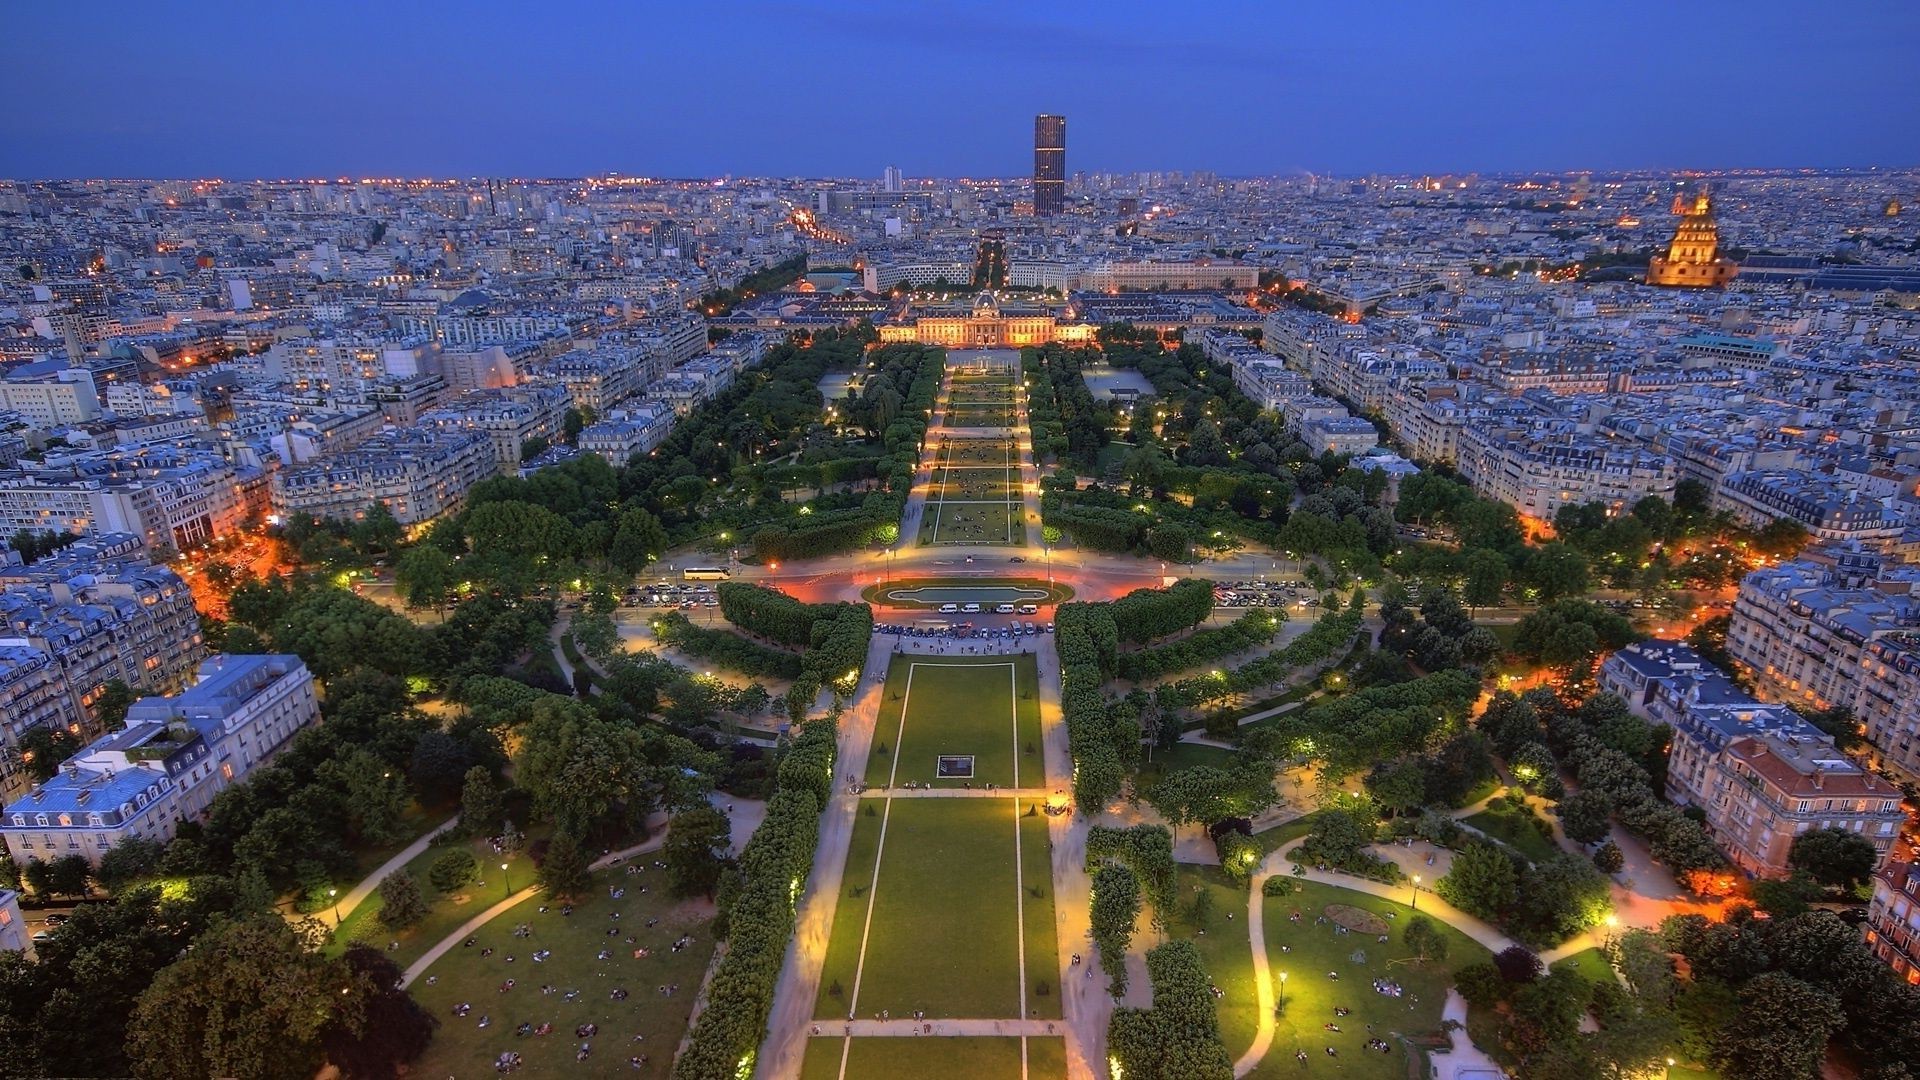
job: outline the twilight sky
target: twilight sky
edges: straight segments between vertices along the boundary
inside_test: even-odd
[[[646,175],[877,175],[890,163],[911,175],[1014,175],[1029,172],[1032,114],[1047,110],[1068,115],[1068,170],[1209,169],[1225,174],[1920,164],[1920,4],[1910,0],[1622,0],[1577,5],[1556,0],[1053,0],[762,2],[758,0],[314,0],[5,0],[0,49],[12,94],[0,115],[0,176],[580,175],[607,170]]]

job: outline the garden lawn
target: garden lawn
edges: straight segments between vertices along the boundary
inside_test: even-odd
[[[1190,941],[1199,949],[1213,984],[1224,993],[1215,1003],[1224,1044],[1230,1057],[1237,1059],[1253,1043],[1259,1023],[1257,993],[1246,924],[1247,890],[1233,883],[1219,867],[1182,864],[1178,870],[1179,913],[1168,924],[1170,938]],[[1202,891],[1209,895],[1210,911],[1203,920],[1195,921],[1193,906]]]
[[[508,885],[518,890],[534,882],[536,869],[525,848],[533,841],[531,836],[520,851],[506,855],[494,854],[484,839],[461,838],[430,846],[406,865],[429,907],[425,918],[416,926],[402,930],[387,929],[377,918],[384,904],[377,889],[370,893],[354,911],[339,923],[328,949],[337,954],[358,939],[383,950],[403,969],[467,920],[509,895]],[[427,878],[431,865],[440,855],[462,847],[474,854],[479,866],[479,881],[448,894],[439,893]],[[398,941],[398,948],[388,951],[388,943]],[[509,864],[503,878],[501,863]],[[328,912],[321,912],[318,917],[327,919]]]
[[[1476,829],[1510,847],[1531,862],[1541,862],[1553,855],[1558,849],[1551,839],[1541,835],[1526,815],[1507,809],[1495,809],[1491,808],[1462,819],[1463,823]]]
[[[901,1080],[907,1078],[970,1080],[1021,1080],[1021,1039],[986,1037],[922,1038],[874,1037],[853,1039],[845,1054],[846,1080]],[[1027,1058],[1026,1076],[1032,1080],[1065,1080],[1064,1039],[1039,1037],[1025,1039]],[[845,1039],[821,1037],[810,1040],[800,1080],[839,1080]]]
[[[891,663],[866,775],[869,786],[898,785],[911,781],[940,787],[1042,785],[1045,781],[1041,756],[1036,661],[1030,653],[999,657],[898,657]],[[973,776],[950,779],[936,778],[940,755],[973,755]]]
[[[1274,1043],[1254,1076],[1289,1077],[1300,1075],[1294,1052],[1305,1048],[1314,1072],[1323,1071],[1330,1062],[1323,1048],[1334,1046],[1343,1075],[1399,1080],[1414,1074],[1400,1036],[1423,1037],[1439,1033],[1446,992],[1458,967],[1490,958],[1488,951],[1463,933],[1435,920],[1449,947],[1446,960],[1414,963],[1401,938],[1413,911],[1408,906],[1350,890],[1289,878],[1301,887],[1293,896],[1263,898],[1268,961],[1274,974],[1286,971],[1284,1014],[1277,1020]],[[1337,902],[1371,912],[1388,920],[1390,941],[1386,946],[1361,933],[1337,934],[1332,923],[1314,923],[1326,906]],[[1398,999],[1374,992],[1370,985],[1374,978],[1392,979],[1404,989]],[[1369,1026],[1392,1047],[1387,1054],[1365,1050]],[[1343,1018],[1333,1015],[1336,1005],[1353,1011]],[[1288,917],[1297,909],[1303,917],[1297,924]],[[1324,1029],[1329,1022],[1342,1028],[1338,1034]],[[1364,963],[1351,959],[1356,952],[1364,953]],[[1339,980],[1328,979],[1328,972],[1339,972]]]
[[[978,502],[933,502],[931,512],[923,512],[920,540],[925,544],[1007,545],[1016,542],[1015,527],[1021,504],[1012,500]]]
[[[1571,970],[1577,975],[1591,983],[1597,984],[1610,981],[1617,981],[1618,977],[1600,947],[1587,949],[1567,957],[1551,965],[1553,970]]]
[[[1017,474],[1013,468],[992,467],[988,468],[975,468],[941,469],[938,478],[938,485],[933,495],[934,499],[946,501],[1018,501],[1018,494],[1015,489]]]
[[[1151,750],[1151,760],[1142,760],[1135,784],[1139,790],[1149,790],[1167,774],[1196,766],[1227,768],[1235,757],[1235,750],[1203,744],[1180,742],[1169,748],[1156,748]]]
[[[876,1016],[885,1009],[897,1020],[923,1009],[929,1018],[1019,1018],[1023,993],[1037,1017],[1058,1016],[1057,992],[1041,999],[1022,983],[1020,920],[1023,914],[1051,920],[1050,895],[1024,906],[1015,868],[1030,865],[1013,857],[1016,828],[1014,800],[978,798],[871,799],[878,812],[870,817],[863,806],[855,826],[840,907],[854,909],[843,919],[837,911],[815,1014],[823,1019]],[[1033,955],[1043,944],[1030,926],[1025,964],[1032,978],[1049,978],[1058,970],[1056,955]],[[871,855],[885,826],[877,884]],[[1034,884],[1050,894],[1050,877]]]
[[[473,947],[455,947],[410,987],[417,1000],[442,1022],[426,1054],[411,1069],[418,1076],[473,1078],[493,1075],[493,1061],[505,1050],[523,1055],[525,1076],[667,1076],[715,943],[710,930],[712,904],[701,900],[677,901],[667,894],[665,873],[642,856],[629,865],[647,868],[633,875],[618,866],[595,874],[593,887],[567,918],[558,905],[540,898],[527,900],[477,932]],[[515,1037],[520,1022],[554,1024],[550,1035]],[[597,1023],[598,1034],[585,1039],[574,1036],[576,1025]],[[573,1056],[583,1041],[593,1049],[586,1062],[576,1063]],[[452,1008],[463,1001],[473,1006],[467,1018],[454,1017]],[[627,1058],[644,1054],[651,1060],[642,1069],[631,1068]],[[533,929],[528,938],[513,937],[515,925],[525,922]],[[540,948],[552,951],[550,960],[535,964],[531,955]],[[689,945],[676,953],[671,946],[684,934],[692,936]],[[622,901],[611,900],[608,890],[615,885],[627,891]],[[609,996],[617,988],[630,992],[626,1001],[615,1001]],[[650,956],[637,960],[631,953],[640,946],[650,949]],[[657,992],[662,985],[678,985],[671,997]],[[508,977],[517,981],[512,991],[498,989]],[[542,994],[541,985],[553,984],[559,992]],[[602,948],[612,952],[609,960],[595,959]],[[492,1021],[484,1030],[477,1025],[484,1014]],[[580,990],[576,1000],[566,1000],[565,991]]]

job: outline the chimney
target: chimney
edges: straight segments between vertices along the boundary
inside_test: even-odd
[[[1824,790],[1824,785],[1825,773],[1823,769],[1816,767],[1813,772],[1814,786],[1816,790]]]

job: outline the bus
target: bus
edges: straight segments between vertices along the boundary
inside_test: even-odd
[[[683,572],[685,580],[727,580],[730,576],[730,572],[727,568],[713,567],[687,567]]]

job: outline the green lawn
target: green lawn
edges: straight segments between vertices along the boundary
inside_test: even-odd
[[[1018,477],[1017,468],[1011,467],[951,468],[939,470],[935,478],[936,484],[932,497],[937,500],[962,501],[1019,501],[1017,487]]]
[[[948,439],[937,445],[935,453],[935,468],[1003,468],[1017,462],[1017,455],[1014,442],[1009,439],[976,439]]]
[[[981,544],[1002,545],[1014,543],[1021,534],[1018,530],[1023,507],[1017,499],[970,502],[930,501],[922,516],[920,539],[923,544]]]
[[[877,1037],[853,1039],[845,1051],[846,1080],[899,1080],[903,1078],[954,1078],[958,1080],[1021,1080],[1021,1039],[984,1037],[924,1038]],[[1027,1076],[1033,1080],[1065,1080],[1064,1042],[1063,1038],[1026,1038]],[[800,1080],[839,1080],[845,1039],[822,1037],[810,1040]]]
[[[1313,1072],[1326,1069],[1325,1046],[1337,1048],[1342,1074],[1400,1080],[1414,1074],[1401,1036],[1417,1038],[1438,1034],[1446,992],[1456,968],[1488,958],[1488,951],[1461,932],[1436,922],[1449,944],[1445,961],[1414,962],[1400,939],[1413,911],[1406,905],[1319,883],[1300,882],[1301,890],[1290,896],[1263,898],[1268,957],[1273,973],[1286,972],[1284,1014],[1278,1020],[1274,1043],[1255,1076],[1292,1077],[1301,1072],[1294,1052],[1305,1048]],[[1337,934],[1333,925],[1314,922],[1328,904],[1346,904],[1387,918],[1390,940],[1386,946],[1361,933]],[[1392,979],[1404,989],[1402,998],[1377,994],[1370,986],[1374,978]],[[1384,1054],[1365,1049],[1369,1026],[1392,1047]],[[1335,1017],[1335,1006],[1351,1009],[1351,1015]],[[1328,1022],[1341,1026],[1341,1033],[1326,1031]],[[1289,919],[1295,910],[1302,914],[1298,924]],[[1339,980],[1328,979],[1328,972],[1339,972]],[[1353,959],[1355,953],[1364,953],[1364,963]]]
[[[1616,980],[1617,976],[1600,948],[1587,949],[1567,957],[1553,964],[1553,970],[1571,970],[1582,978],[1591,983],[1597,983]]]
[[[1138,771],[1136,786],[1141,790],[1149,790],[1166,774],[1195,766],[1228,767],[1237,754],[1234,750],[1202,744],[1181,742],[1170,748],[1151,750],[1151,761],[1143,760]]]
[[[667,895],[664,872],[653,868],[631,876],[616,868],[595,875],[595,885],[568,917],[544,898],[526,901],[478,931],[473,947],[455,948],[433,965],[411,988],[418,1001],[443,1022],[426,1054],[411,1069],[416,1076],[474,1078],[493,1075],[493,1061],[505,1050],[523,1055],[522,1076],[592,1075],[666,1077],[715,943],[709,931],[712,906],[702,901],[676,901]],[[551,1035],[516,1037],[521,1022],[553,1024]],[[574,1036],[576,1025],[599,1024],[598,1034],[585,1039]],[[584,1063],[575,1063],[574,1054],[582,1042],[591,1043],[592,1053]],[[453,1016],[452,1008],[463,1001],[473,1007],[467,1018]],[[627,1058],[643,1054],[650,1059],[643,1068],[631,1068]],[[536,964],[531,956],[538,948],[552,951],[551,959]],[[614,902],[607,892],[612,885],[626,888],[625,898]],[[518,923],[530,924],[530,938],[512,936]],[[684,934],[692,936],[689,945],[676,953],[671,946]],[[678,985],[671,997],[657,992],[662,985]],[[610,997],[616,988],[631,995],[621,1002]],[[633,958],[634,949],[649,948],[646,958]],[[505,993],[499,988],[510,977],[517,983]],[[612,952],[608,961],[596,959],[602,949]],[[492,1021],[484,1030],[478,1026],[483,1014]],[[554,994],[541,993],[546,983],[558,988]],[[565,992],[578,989],[579,995],[570,1002]]]
[[[1015,411],[1011,405],[993,405],[951,404],[947,413],[947,424],[956,427],[1009,427],[1015,422]]]
[[[388,953],[403,969],[470,918],[508,896],[508,886],[518,890],[534,882],[535,868],[525,849],[508,855],[494,854],[483,839],[464,838],[430,846],[406,865],[430,906],[422,923],[404,930],[389,930],[376,918],[383,905],[377,889],[341,921],[329,949],[340,953],[351,942],[360,939],[383,949],[392,941],[399,945]],[[441,854],[462,847],[474,854],[480,865],[480,882],[443,895],[427,880],[430,866]],[[330,912],[322,912],[319,917],[331,924]],[[509,864],[503,875],[500,864]]]
[[[1224,992],[1216,1003],[1223,1041],[1230,1056],[1237,1059],[1252,1043],[1258,1027],[1258,1006],[1247,927],[1247,890],[1232,883],[1218,867],[1181,864],[1178,875],[1179,915],[1168,923],[1170,938],[1189,940],[1199,949],[1213,983]],[[1192,906],[1202,889],[1210,895],[1212,911],[1203,923],[1192,919]]]
[[[1532,862],[1541,862],[1555,853],[1558,849],[1551,839],[1541,835],[1524,814],[1508,809],[1489,809],[1462,819],[1463,823],[1477,829],[1507,845]]]
[[[898,1019],[923,1009],[931,1018],[1017,1018],[1022,996],[1020,917],[1045,924],[1026,927],[1027,1005],[1034,1018],[1059,1017],[1057,986],[1044,998],[1033,991],[1033,981],[1055,978],[1056,955],[1035,955],[1049,946],[1053,920],[1050,875],[1034,883],[1044,895],[1037,899],[1019,889],[1012,849],[1017,827],[1025,848],[1045,836],[1014,820],[1014,800],[1007,799],[875,798],[877,814],[862,812],[856,821],[843,889],[825,962],[816,1017],[843,1018],[851,1011],[866,1019],[886,1010]],[[886,838],[876,885],[873,875],[873,854],[883,822]],[[1040,846],[1037,859],[1023,851],[1021,870],[1046,867],[1046,849]]]
[[[1022,571],[1022,575],[990,578],[895,576],[890,580],[865,587],[860,595],[863,600],[879,608],[930,611],[955,598],[947,596],[926,600],[895,597],[900,592],[923,588],[942,588],[972,590],[976,595],[960,598],[957,602],[973,600],[983,603],[1002,601],[1053,605],[1066,602],[1074,597],[1073,587],[1062,580],[1049,584],[1044,576],[1031,576],[1031,568],[1039,559],[1029,558],[1027,567],[1009,567]],[[1015,599],[1009,594],[992,591],[1007,588],[1030,590],[1047,595]],[[1044,575],[1044,563],[1039,570]]]
[[[898,657],[890,666],[866,777],[868,785],[899,785],[910,781],[943,787],[1043,785],[1036,661],[1030,653],[999,657]],[[972,778],[937,779],[937,758],[942,755],[974,755]]]

